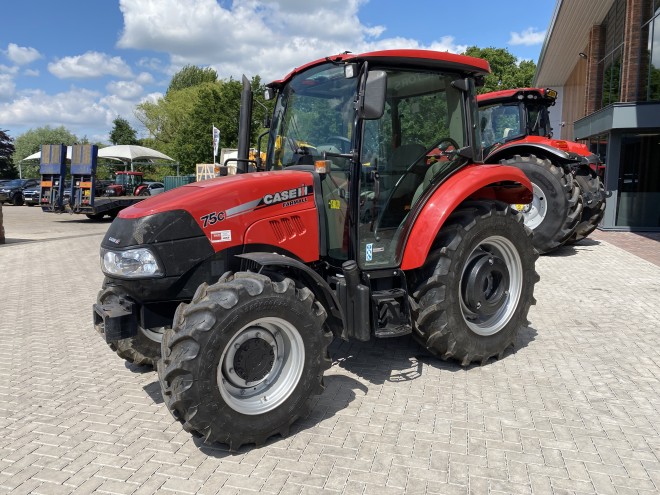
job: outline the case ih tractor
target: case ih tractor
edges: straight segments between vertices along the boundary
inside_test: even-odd
[[[105,195],[108,196],[148,195],[148,189],[143,185],[143,172],[125,171],[117,171],[115,182],[107,187],[105,191]],[[144,192],[144,195],[139,193]]]
[[[588,236],[596,228],[603,216],[605,208],[605,195],[603,185],[598,175],[601,164],[599,158],[584,145],[570,141],[553,139],[549,119],[549,107],[555,104],[557,93],[553,89],[523,88],[486,93],[478,96],[481,136],[486,163],[502,163],[520,168],[532,182],[534,197],[529,205],[516,205],[523,213],[525,224],[534,231],[534,246],[542,253],[550,252],[564,244],[576,242]]]
[[[101,244],[101,262],[106,278],[94,309],[94,325],[117,354],[137,364],[156,364],[165,404],[186,429],[211,442],[226,442],[233,450],[247,443],[261,444],[274,434],[286,434],[291,424],[306,413],[309,397],[322,391],[322,375],[330,365],[328,346],[334,337],[363,341],[412,334],[430,353],[468,365],[502,357],[526,321],[537,279],[531,234],[512,205],[531,201],[531,183],[517,167],[483,164],[474,86],[490,68],[484,60],[433,51],[393,50],[356,55],[347,53],[311,62],[268,86],[267,96],[276,98],[265,163],[248,163],[252,94],[244,77],[239,142],[239,172],[248,172],[195,183],[148,199],[119,212]]]

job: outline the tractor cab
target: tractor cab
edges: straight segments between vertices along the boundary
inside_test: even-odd
[[[366,54],[361,57],[346,56],[318,63],[270,85],[278,92],[271,129],[266,161],[267,170],[304,169],[320,171],[321,205],[325,227],[324,251],[330,263],[337,266],[349,259],[356,260],[361,269],[388,268],[400,265],[408,228],[425,202],[424,198],[434,185],[472,161],[481,160],[481,145],[475,128],[471,124],[475,117],[474,82],[465,72],[485,70],[481,66],[465,67],[463,73],[450,70],[431,59],[415,68],[400,65],[395,55],[375,57]],[[287,198],[284,204],[304,199]],[[342,63],[342,58],[349,58],[351,63]]]
[[[551,89],[533,88],[522,88],[524,89],[503,90],[478,96],[481,138],[484,149],[487,153],[498,145],[514,140],[522,139],[527,136],[538,136],[544,138],[552,138],[548,108],[556,103],[557,92]]]
[[[105,191],[105,196],[120,196],[133,195],[136,189],[143,181],[143,172],[127,171],[117,171],[115,182],[107,187]]]

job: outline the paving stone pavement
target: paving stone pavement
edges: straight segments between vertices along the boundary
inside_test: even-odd
[[[65,494],[229,494],[240,493],[305,494],[652,494],[660,490],[660,267],[605,242],[590,240],[539,259],[537,266],[541,279],[536,288],[537,305],[530,312],[531,326],[520,333],[515,349],[501,360],[467,368],[431,358],[409,338],[359,343],[333,343],[333,365],[326,375],[326,388],[307,417],[295,424],[289,438],[272,438],[264,448],[246,447],[231,454],[224,445],[205,446],[182,429],[165,408],[154,371],[123,363],[91,329],[91,307],[102,281],[97,250],[108,223],[96,223],[69,216],[55,216],[25,207],[4,208],[7,244],[0,248],[0,493]]]

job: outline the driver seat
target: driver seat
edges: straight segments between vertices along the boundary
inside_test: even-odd
[[[407,143],[400,146],[393,151],[389,161],[390,165],[380,174],[384,177],[382,185],[385,190],[392,190],[403,174],[414,162],[424,155],[426,150],[423,145],[415,143]]]

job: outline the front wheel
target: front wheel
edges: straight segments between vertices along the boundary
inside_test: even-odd
[[[138,327],[138,333],[133,337],[108,342],[109,347],[120,357],[131,363],[141,366],[147,366],[156,367],[156,362],[160,359],[161,343],[164,327],[149,329]],[[114,303],[127,296],[120,289],[111,285],[107,279],[104,281],[102,290],[98,293],[97,302],[100,304],[107,304]]]
[[[272,435],[286,435],[291,424],[306,413],[310,396],[321,392],[323,371],[330,366],[327,348],[333,336],[325,327],[326,312],[308,288],[297,288],[291,279],[276,281],[264,275],[245,272],[224,276],[217,284],[200,286],[190,304],[181,304],[175,315],[173,328],[165,333],[162,343],[162,359],[158,364],[158,372],[164,399],[169,410],[183,425],[186,430],[203,437],[205,441],[227,443],[233,451],[246,443],[262,444]]]
[[[414,276],[415,336],[430,352],[444,359],[456,359],[465,367],[475,361],[484,363],[494,356],[501,357],[506,349],[514,343],[520,327],[525,325],[529,308],[534,302],[533,293],[534,285],[539,278],[534,269],[535,261],[538,255],[533,248],[530,231],[523,224],[521,215],[504,203],[492,201],[465,202],[450,216],[439,232],[434,248],[424,266]]]

